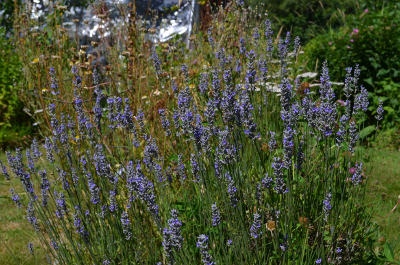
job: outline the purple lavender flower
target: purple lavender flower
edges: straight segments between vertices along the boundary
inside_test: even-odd
[[[59,247],[58,243],[52,238],[51,239],[50,245],[53,247],[54,250],[58,251]]]
[[[220,86],[219,72],[218,68],[215,67],[213,71],[212,72],[212,82],[211,86],[214,99],[214,103],[217,108],[219,108],[221,100],[220,92],[221,84]]]
[[[0,159],[0,168],[6,180],[10,180],[10,175],[8,173],[6,165],[5,167],[1,160]]]
[[[229,239],[227,242],[227,246],[229,247],[233,246],[233,241]]]
[[[40,227],[38,223],[37,217],[35,215],[35,210],[33,205],[32,202],[29,202],[27,210],[27,219],[29,223],[33,226],[36,232],[40,231]]]
[[[181,234],[181,230],[182,223],[178,218],[178,212],[176,209],[172,209],[171,212],[171,217],[168,221],[170,234],[172,242],[172,244],[178,252],[181,249],[182,245],[184,239]]]
[[[51,82],[51,86],[52,92],[50,92],[54,95],[58,95],[60,92],[59,90],[59,86],[57,81],[56,74],[57,73],[54,68],[55,67],[50,67],[49,74],[50,74]]]
[[[299,143],[299,145],[296,156],[296,167],[297,169],[301,169],[305,157],[303,149],[304,145],[304,142],[303,141]]]
[[[155,47],[153,47],[152,50],[151,54],[151,58],[153,63],[154,69],[155,67],[155,72],[158,78],[162,73],[161,66],[161,62],[157,54]]]
[[[351,179],[353,184],[356,186],[356,185],[360,184],[362,177],[362,162],[356,164],[356,168],[354,173]]]
[[[351,94],[353,91],[351,87],[353,82],[353,78],[351,73],[353,68],[349,67],[345,69],[346,71],[345,85],[343,91],[347,99],[351,96]]]
[[[350,121],[349,136],[349,147],[348,147],[350,152],[354,153],[358,138],[359,138],[359,135],[357,131],[356,122],[353,120]]]
[[[254,65],[256,56],[254,50],[252,50],[246,54],[247,59],[248,57],[247,68],[246,81],[245,83],[246,89],[251,91],[255,90],[255,84],[258,79],[257,76],[257,72]]]
[[[258,203],[262,202],[261,201],[261,196],[262,188],[260,183],[257,183],[256,186],[255,198]]]
[[[230,200],[230,205],[234,207],[236,207],[237,200],[236,195],[237,189],[234,185],[234,181],[228,173],[226,173],[225,177],[228,184],[228,193]]]
[[[49,182],[47,177],[47,173],[45,169],[42,170],[38,172],[38,173],[41,178],[41,183],[40,185],[41,189],[42,201],[42,205],[43,207],[47,207],[48,203],[48,199],[49,197],[48,192],[50,189],[50,182]]]
[[[114,190],[110,190],[110,204],[109,208],[111,212],[116,212],[118,210],[118,206],[116,198],[116,189],[112,189]]]
[[[56,214],[58,218],[62,219],[64,215],[66,215],[69,211],[67,207],[67,203],[66,202],[64,193],[62,192],[59,193],[57,197],[57,191],[54,191],[54,192],[56,199]]]
[[[273,180],[270,176],[269,178],[269,174],[267,173],[266,173],[264,178],[262,179],[262,183],[263,187],[268,188],[272,187],[273,181]]]
[[[331,208],[332,208],[331,203],[332,196],[331,193],[327,193],[324,201],[323,202],[323,207],[324,217],[325,215],[324,219],[326,222],[329,215]]]
[[[354,93],[357,93],[358,84],[359,78],[361,71],[358,64],[355,65],[354,73],[354,77],[352,79],[352,84],[354,88]]]
[[[178,162],[177,171],[179,178],[180,176],[181,182],[186,179],[185,168],[185,167],[182,160],[182,156],[180,153],[178,156]]]
[[[94,180],[90,177],[88,177],[88,182],[89,190],[91,195],[91,199],[90,200],[93,204],[97,204],[100,203],[100,187],[96,187],[98,186],[94,183]],[[86,175],[89,176],[90,176],[90,174]]]
[[[143,109],[138,109],[138,116],[135,117],[138,122],[140,130],[140,133],[144,134],[145,132],[145,131],[144,114],[142,110]]]
[[[274,161],[272,164],[272,168],[274,169],[275,181],[275,191],[279,194],[283,194],[287,192],[285,181],[283,178],[283,171],[282,173],[283,164],[281,160],[279,158],[275,157],[274,157]]]
[[[46,136],[45,141],[46,139],[45,144],[44,146],[46,150],[46,154],[47,160],[50,162],[48,163],[53,163],[55,162],[54,155],[52,150],[53,148],[53,144],[52,144],[50,139],[47,137]]]
[[[208,73],[202,73],[201,72],[200,77],[199,87],[201,94],[205,94],[207,92],[208,88]]]
[[[34,250],[33,245],[30,241],[27,246],[31,255],[33,256],[34,254]]]
[[[219,225],[221,220],[220,212],[218,206],[217,208],[217,203],[213,203],[211,209],[212,207],[212,215],[213,225],[214,227]]]
[[[296,36],[294,42],[294,55],[295,57],[300,46],[300,37],[298,36]]]
[[[265,34],[267,43],[266,44],[267,55],[270,59],[272,57],[273,45],[273,39],[272,37],[273,33],[272,29],[271,22],[268,18],[265,22]]]
[[[176,79],[174,78],[173,78],[171,80],[171,87],[174,94],[177,94],[178,92],[178,88],[176,83]]]
[[[197,247],[200,248],[200,252],[202,257],[202,260],[205,265],[215,265],[215,261],[214,263],[213,260],[212,256],[207,252],[209,252],[208,241],[208,237],[205,235],[203,234],[196,238],[198,238]]]
[[[377,113],[378,115],[374,117],[379,121],[382,120],[383,116],[383,111],[384,113],[383,106],[383,102],[379,97],[379,106],[377,110]]]
[[[256,26],[253,30],[253,40],[255,47],[258,47],[259,37],[260,39],[259,28],[257,27]]]
[[[215,43],[213,38],[211,34],[211,32],[212,28],[210,28],[207,33],[208,35],[208,41],[213,50],[215,50]]]
[[[36,138],[34,138],[32,142],[31,148],[31,152],[32,158],[34,162],[38,161],[39,157],[40,158],[42,154],[39,149],[38,142]]]
[[[187,83],[189,83],[190,79],[189,80],[189,75],[188,66],[186,64],[182,64],[181,69],[185,79],[186,84]]]
[[[169,262],[168,264],[173,264],[173,248],[171,236],[171,232],[166,226],[163,231],[163,240],[162,244],[164,248],[165,255]]]
[[[161,122],[162,126],[165,131],[165,134],[167,137],[171,135],[171,132],[169,127],[170,125],[168,118],[167,120],[165,109],[159,109],[160,119],[161,117]]]
[[[195,154],[192,153],[191,156],[190,160],[191,162],[191,171],[195,179],[195,182],[199,182],[200,180],[199,172],[200,170],[199,164],[197,163],[197,159]]]
[[[21,199],[18,194],[15,193],[14,189],[11,188],[10,190],[11,196],[12,199],[17,206],[19,208],[23,207],[22,206],[20,199],[21,201]]]
[[[316,262],[316,264],[321,264],[322,263],[322,259],[317,259]]]
[[[124,235],[125,233],[125,238],[126,240],[130,240],[132,236],[130,224],[129,217],[127,213],[128,212],[123,211],[122,215],[121,216],[121,222],[122,226]]]
[[[260,231],[261,227],[261,214],[260,216],[257,212],[255,213],[254,214],[254,218],[253,223],[250,229],[251,236],[254,238],[257,238],[262,235],[262,231]]]
[[[239,51],[241,54],[245,54],[246,50],[246,43],[244,38],[242,36],[239,41],[240,46],[239,47]]]

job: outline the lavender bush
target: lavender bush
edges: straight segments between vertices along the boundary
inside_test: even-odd
[[[301,49],[299,38],[274,36],[267,18],[247,35],[245,27],[233,34],[233,26],[253,14],[232,3],[224,14],[222,9],[215,17],[215,21],[228,21],[208,30],[208,43],[195,38],[188,50],[182,50],[182,58],[164,57],[153,48],[148,76],[160,93],[168,95],[169,103],[157,109],[157,122],[153,122],[146,103],[135,109],[128,96],[124,98],[111,89],[103,89],[97,71],[93,70],[90,81],[94,87],[94,100],[89,101],[82,98],[86,70],[72,65],[70,75],[73,81],[73,109],[49,98],[46,102],[50,129],[46,134],[45,144],[46,154],[41,154],[36,141],[25,155],[17,148],[15,156],[7,152],[8,167],[1,167],[7,180],[11,171],[20,180],[27,196],[10,191],[16,205],[27,211],[27,219],[34,227],[50,262],[56,261],[61,264],[322,264],[364,264],[373,259],[371,234],[374,228],[362,204],[366,179],[362,162],[363,156],[358,139],[359,121],[368,102],[357,82],[346,82],[347,100],[344,107],[336,102],[326,61],[320,76],[319,89],[314,89],[294,78]],[[190,53],[208,60],[200,74],[192,68]],[[179,65],[180,71],[162,73],[171,62]],[[63,87],[51,68],[51,83]],[[354,80],[355,73],[349,71],[347,79]],[[348,170],[353,167],[357,168],[352,175]]]

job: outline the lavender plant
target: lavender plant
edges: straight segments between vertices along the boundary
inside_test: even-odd
[[[172,71],[176,76],[170,80],[163,75],[168,59],[163,60],[156,48],[152,48],[149,78],[166,97],[152,108],[146,103],[136,105],[115,95],[113,89],[100,91],[98,72],[84,78],[85,71],[72,66],[74,93],[73,109],[47,99],[50,121],[44,144],[46,155],[40,154],[37,141],[33,143],[25,159],[19,149],[15,155],[6,153],[10,170],[19,180],[28,197],[11,190],[11,197],[17,205],[28,212],[28,218],[49,258],[61,264],[215,264],[311,264],[333,260],[349,263],[362,264],[368,261],[370,248],[368,241],[373,227],[362,205],[365,178],[358,136],[359,126],[354,117],[365,110],[366,98],[361,89],[359,97],[353,89],[357,74],[346,76],[349,109],[344,111],[335,103],[335,93],[329,80],[329,70],[324,62],[319,91],[304,90],[292,83],[295,69],[289,69],[287,65],[297,66],[295,57],[288,56],[289,51],[299,52],[300,40],[296,37],[292,43],[289,33],[274,46],[270,20],[266,20],[263,28],[253,28],[253,41],[247,43],[243,36],[246,29],[241,29],[235,37],[239,44],[236,50],[223,38],[217,38],[222,26],[208,31],[208,43],[198,43],[210,63],[200,75],[194,74],[190,60],[174,60],[174,56],[170,57],[178,71]],[[247,20],[250,14],[232,2],[228,14],[220,13],[229,22]],[[82,82],[87,79],[94,81],[97,100],[83,100]],[[1,164],[6,179],[11,178],[7,168]],[[357,170],[351,177],[348,172],[355,164]],[[356,112],[350,112],[350,106],[356,106]],[[279,83],[276,89],[270,86]]]

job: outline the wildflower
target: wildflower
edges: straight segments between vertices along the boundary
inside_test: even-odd
[[[38,142],[36,138],[34,138],[32,142],[31,148],[31,152],[32,158],[34,162],[38,161],[39,157],[40,158],[42,154],[39,149]]]
[[[294,42],[294,55],[295,57],[300,46],[300,37],[298,36],[296,36]]]
[[[60,192],[57,198],[57,194],[55,190],[56,204],[56,213],[57,217],[61,219],[64,215],[68,213],[67,204],[65,198],[65,196],[63,192]]]
[[[230,247],[233,245],[233,241],[229,239],[227,242],[227,246]]]
[[[330,42],[327,44],[331,46],[332,44],[332,42]]]
[[[173,264],[173,256],[172,258],[173,252],[173,247],[171,237],[171,232],[168,228],[164,228],[163,233],[163,239],[164,241],[162,242],[163,248],[164,246],[165,256],[169,259],[170,263],[168,264]]]
[[[322,263],[322,259],[317,259],[316,262],[316,264],[321,264]]]
[[[208,237],[205,235],[203,234],[196,238],[198,238],[197,247],[200,248],[200,252],[202,257],[202,260],[205,265],[215,265],[215,262],[213,262],[213,258],[212,257],[208,252],[209,251],[208,244]]]
[[[370,11],[367,9],[366,8],[364,12],[367,13]]]
[[[325,215],[324,219],[326,222],[329,215],[331,208],[332,208],[331,203],[332,196],[331,193],[327,193],[324,201],[323,202],[323,207],[324,217]]]
[[[245,82],[246,89],[251,91],[255,90],[255,87],[254,86],[257,80],[258,80],[257,75],[257,71],[256,71],[254,66],[256,55],[254,51],[255,50],[252,50],[246,54],[247,59],[248,57],[247,68],[246,83]]]
[[[284,243],[280,244],[280,247],[283,253],[284,252],[287,250],[288,246],[288,241],[287,243],[288,235],[285,235],[283,238],[283,242]]]
[[[352,47],[348,46],[347,45],[347,49],[350,49]]]
[[[219,209],[218,208],[216,203],[215,203],[213,204],[212,205],[212,212],[213,226],[217,226],[219,225],[221,220],[220,213]]]
[[[257,212],[255,213],[254,214],[254,220],[252,225],[250,229],[251,235],[253,238],[257,238],[258,236],[262,235],[262,231],[260,231],[261,225],[261,214],[260,216]]]

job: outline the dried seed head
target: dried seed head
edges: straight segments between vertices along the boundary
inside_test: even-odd
[[[61,28],[59,29],[60,33],[64,35],[67,31],[67,29],[65,28]]]
[[[36,33],[32,33],[32,35],[35,39],[36,38],[41,35],[39,34],[41,33],[34,32]]]
[[[52,59],[60,59],[60,56],[54,55],[52,55]]]
[[[78,19],[73,19],[71,20],[75,23],[79,23],[80,20]]]
[[[144,58],[145,55],[143,54],[139,54],[138,57],[140,59]]]
[[[99,43],[94,41],[93,42],[92,40],[91,45],[95,48],[99,46]]]
[[[267,229],[270,231],[274,231],[276,227],[275,222],[276,221],[271,220],[269,221],[268,221],[267,225]]]
[[[110,72],[111,71],[111,67],[112,66],[108,65],[104,67],[104,69],[106,72]]]
[[[157,31],[157,29],[155,28],[151,28],[147,31],[151,34],[154,35]]]
[[[128,51],[124,51],[124,53],[123,51],[121,55],[125,57],[126,58],[128,58],[130,56],[130,52]]]
[[[57,10],[64,11],[68,10],[67,9],[67,6],[57,6]]]
[[[308,218],[307,217],[303,217],[303,216],[299,218],[299,222],[302,226],[307,227],[308,223]]]
[[[81,49],[84,51],[85,51],[90,47],[87,45],[81,45]]]
[[[87,25],[89,22],[89,21],[85,19],[84,21],[83,19],[83,23]]]
[[[99,13],[98,18],[103,19],[104,19],[108,16],[105,14],[100,14]]]
[[[20,14],[20,18],[24,19],[28,17],[29,16],[25,13],[21,13],[23,14]]]

